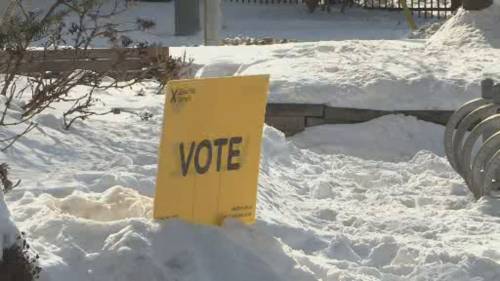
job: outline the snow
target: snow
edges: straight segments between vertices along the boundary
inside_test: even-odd
[[[16,231],[11,221],[28,234],[28,242],[39,255],[42,269],[40,281],[86,280],[109,280],[132,281],[142,280],[217,281],[241,280],[406,281],[436,280],[445,281],[500,281],[500,203],[490,197],[475,201],[460,176],[455,173],[443,155],[442,141],[443,127],[399,115],[385,116],[366,123],[353,125],[327,125],[311,128],[289,140],[276,129],[266,126],[263,135],[256,224],[246,226],[234,220],[227,220],[222,227],[193,225],[177,220],[155,221],[151,214],[157,165],[157,153],[162,123],[164,97],[156,94],[159,86],[152,81],[131,88],[101,91],[96,109],[123,108],[135,113],[148,112],[154,116],[149,120],[142,120],[137,116],[126,112],[116,115],[97,116],[83,122],[76,122],[68,132],[62,128],[61,113],[67,105],[59,104],[38,117],[39,127],[21,139],[8,151],[0,153],[0,161],[11,164],[11,178],[22,179],[22,185],[0,198],[0,230],[3,246],[13,243]],[[388,109],[418,109],[441,108],[454,109],[463,102],[479,94],[478,82],[485,75],[500,79],[499,50],[485,44],[474,45],[474,50],[438,43],[450,31],[468,23],[460,20],[465,14],[461,12],[450,23],[429,40],[355,40],[300,43],[269,46],[174,48],[173,53],[187,52],[201,66],[197,76],[236,75],[270,73],[272,78],[270,101],[327,103],[332,105]],[[87,89],[81,86],[70,95],[80,95]],[[18,108],[9,112],[9,118],[18,118]],[[12,134],[12,129],[2,129],[2,135]],[[308,33],[307,28],[295,32]],[[483,12],[474,17],[486,17]]]
[[[333,6],[331,14],[319,10],[311,15],[303,4],[273,4],[263,5],[236,3],[223,1],[222,9],[224,17],[221,38],[241,36],[249,36],[255,38],[274,37],[278,39],[286,39],[306,42],[324,40],[371,39],[398,39],[405,38],[410,34],[404,16],[400,13],[381,11],[371,11],[355,8],[346,10],[345,14],[340,13],[338,5]],[[203,44],[203,32],[189,36],[175,36],[175,14],[174,1],[166,3],[154,2],[140,2],[128,1],[128,10],[114,17],[113,21],[117,23],[124,23],[129,26],[138,17],[150,19],[155,21],[156,27],[146,32],[134,32],[127,35],[140,42],[160,43],[166,46],[194,46]],[[38,0],[32,2],[32,7],[39,9],[46,8],[54,0]],[[98,42],[93,46],[100,47],[106,42]],[[417,19],[418,24],[424,23],[429,20]]]
[[[37,196],[26,192],[13,207],[23,225],[30,225],[30,235],[37,237],[35,245],[44,249],[41,253],[42,265],[44,269],[41,280],[65,280],[70,273],[73,280],[167,280],[171,278],[182,280],[313,280],[311,276],[294,268],[295,262],[284,253],[278,241],[264,234],[252,235],[241,223],[229,221],[223,228],[207,227],[186,224],[180,221],[156,222],[151,220],[152,200],[129,188],[114,186],[102,193],[87,193],[76,191],[69,196],[58,198],[45,194]],[[251,245],[258,245],[263,249],[254,249]],[[274,266],[267,265],[272,257]]]
[[[61,128],[60,105],[39,118],[40,128],[22,139],[2,157],[12,165],[12,177],[23,179],[22,185],[6,195],[6,202],[19,228],[28,233],[28,240],[33,249],[39,253],[42,268],[41,281],[63,281],[71,274],[73,280],[194,280],[431,280],[439,277],[443,280],[475,280],[493,281],[500,278],[500,237],[500,205],[496,201],[485,199],[475,202],[461,179],[449,165],[438,142],[443,131],[442,127],[402,116],[386,116],[364,124],[315,127],[291,139],[286,139],[282,133],[271,127],[264,128],[256,224],[248,227],[230,219],[220,228],[186,224],[181,221],[154,221],[151,214],[158,146],[162,121],[163,96],[156,95],[156,83],[145,83],[131,89],[101,92],[102,107],[109,106],[153,113],[153,119],[146,121],[127,113],[97,117],[76,125],[68,132]],[[318,134],[325,143],[315,143]],[[135,94],[144,89],[145,97]],[[361,141],[355,141],[356,131]]]
[[[484,46],[488,46],[496,48],[500,48],[500,30],[498,27],[500,24],[500,6],[498,3],[487,9],[480,11],[467,11],[460,8],[456,15],[444,24],[430,39],[428,43],[430,47],[435,47],[450,46],[454,48],[471,48]]]
[[[291,138],[298,147],[310,149],[318,153],[335,154],[340,153],[360,157],[366,159],[390,161],[402,161],[411,159],[416,153],[422,150],[432,151],[440,156],[444,156],[444,151],[442,141],[444,134],[443,127],[441,126],[418,120],[413,117],[408,117],[396,115],[390,115],[367,122],[359,124],[349,125],[324,125],[307,128],[306,131]]]
[[[334,106],[391,110],[412,109],[439,109],[454,110],[465,102],[478,96],[480,81],[485,78],[500,79],[500,69],[498,65],[500,58],[500,28],[500,7],[496,5],[483,11],[467,11],[461,10],[441,27],[429,40],[360,40],[326,41],[265,46],[186,47],[172,48],[173,54],[181,55],[185,53],[201,66],[196,77],[247,75],[267,73],[271,75],[270,102],[301,103],[319,103]]]
[[[398,109],[455,109],[465,102],[478,96],[480,81],[487,76],[500,80],[500,70],[498,63],[500,56],[500,49],[480,48],[470,52],[459,49],[444,50],[433,48],[427,48],[425,41],[413,40],[352,40],[350,41],[336,41],[288,44],[269,46],[258,46],[186,48],[173,48],[172,53],[180,55],[184,52],[202,67],[197,73],[198,77],[245,75],[268,73],[272,75],[269,102],[318,103],[335,106],[391,110]]]
[[[280,39],[285,38],[290,40],[307,41],[361,39],[396,39],[405,38],[409,33],[403,14],[383,11],[368,11],[361,9],[348,9],[345,14],[341,14],[338,5],[334,6],[330,14],[319,10],[312,14],[308,12],[305,5],[285,4],[277,4],[261,5],[226,2],[222,4],[224,19],[221,37],[251,36],[256,38],[275,37]],[[133,5],[130,10],[120,16],[117,20],[124,19],[128,21],[132,17],[140,16],[151,18],[157,23],[157,27],[146,34],[133,34],[137,40],[143,38],[151,41],[160,42],[168,46],[198,45],[203,43],[202,33],[191,36],[174,37],[175,32],[174,27],[175,20],[173,3],[152,3],[140,2]]]

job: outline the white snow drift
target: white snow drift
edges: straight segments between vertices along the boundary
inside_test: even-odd
[[[23,179],[22,185],[0,199],[0,231],[2,246],[10,244],[16,232],[6,206],[20,229],[28,233],[28,240],[41,257],[41,281],[90,280],[131,281],[143,280],[216,281],[244,280],[403,281],[439,280],[444,281],[500,281],[500,202],[486,198],[475,202],[461,179],[442,156],[440,140],[444,128],[402,116],[388,116],[363,124],[311,128],[289,140],[271,126],[264,129],[258,196],[258,221],[250,227],[229,219],[222,228],[192,225],[179,221],[154,221],[151,214],[164,97],[156,94],[157,84],[146,83],[131,89],[100,91],[97,110],[121,107],[132,111],[153,113],[153,118],[147,122],[127,113],[110,116],[101,116],[76,125],[69,131],[62,130],[60,117],[63,103],[38,117],[39,127],[6,152],[0,154],[0,162],[8,162],[12,168],[11,177]],[[192,48],[186,49],[202,66],[198,76],[272,73],[271,101],[328,103],[334,105],[376,108],[453,108],[479,93],[477,83],[485,73],[500,79],[498,50],[481,43],[471,51],[446,46],[430,47],[431,42],[415,41],[342,41],[255,47]],[[81,93],[85,88],[81,87],[71,94]]]
[[[334,106],[391,110],[396,109],[455,109],[465,102],[476,97],[480,91],[478,82],[487,77],[500,80],[500,49],[498,45],[500,38],[500,7],[496,5],[487,10],[474,12],[461,10],[442,27],[436,34],[426,41],[422,40],[354,40],[288,44],[274,46],[212,47],[173,48],[173,53],[181,55],[185,52],[203,67],[196,74],[200,77],[246,75],[267,73],[271,75],[271,85],[269,101],[273,102],[310,103],[328,104]]]
[[[396,161],[409,160],[418,152],[422,150],[429,150],[441,156],[445,154],[442,143],[443,135],[443,130],[441,126],[418,120],[413,117],[409,117],[390,115],[364,123],[351,125],[341,125],[333,126],[329,125],[312,127],[306,129],[305,133],[298,134],[292,138],[293,142],[298,146],[302,148],[307,148],[319,153],[336,154],[340,153],[368,159],[390,161]]]
[[[431,47],[439,47],[446,46],[454,48],[470,48],[488,46],[486,47],[500,48],[500,5],[498,2],[491,7],[485,10],[479,11],[467,11],[461,8],[457,13],[457,14],[444,24],[438,32],[431,37],[428,45]]]
[[[178,221],[159,222],[151,219],[153,184],[156,171],[156,150],[162,118],[158,114],[150,121],[141,121],[134,116],[119,115],[78,124],[67,133],[50,122],[41,125],[41,130],[21,140],[15,151],[16,158],[9,157],[15,167],[13,176],[24,178],[23,187],[8,193],[7,202],[19,227],[29,233],[29,241],[41,255],[42,281],[80,280],[196,280],[432,280],[439,275],[444,280],[495,280],[500,277],[500,253],[497,249],[500,244],[500,205],[487,199],[474,203],[465,186],[444,158],[427,151],[419,152],[408,161],[399,163],[368,160],[341,154],[318,154],[312,151],[299,149],[280,132],[270,127],[265,127],[259,184],[258,221],[255,226],[245,226],[235,221],[227,221],[222,228],[191,225]],[[117,105],[140,104],[153,112],[161,112],[163,96],[138,97],[131,91],[117,95],[104,95],[104,103]],[[399,143],[397,138],[385,135],[385,130],[372,129],[373,147],[381,147],[381,142]],[[408,131],[432,133],[432,127],[408,118]],[[72,161],[62,166],[60,161],[66,158],[63,152],[71,147],[78,147],[81,153],[70,156]],[[374,121],[371,128],[382,126],[386,122],[404,122],[402,117],[387,117]],[[340,126],[337,133],[349,132],[353,128]],[[390,157],[397,160],[398,150]],[[308,139],[310,131],[301,136]]]
[[[267,126],[264,130],[258,200],[258,220],[255,226],[245,226],[235,221],[227,221],[222,228],[191,225],[180,221],[153,221],[151,214],[159,139],[162,120],[163,96],[155,95],[155,84],[145,84],[130,90],[118,92],[110,91],[101,93],[102,106],[126,107],[138,112],[147,111],[154,114],[153,120],[141,121],[137,116],[125,114],[99,117],[76,125],[69,131],[64,131],[61,126],[59,107],[39,118],[40,127],[2,156],[12,164],[12,177],[23,179],[23,185],[8,194],[6,200],[18,227],[29,234],[29,242],[39,254],[42,268],[41,281],[86,280],[211,280],[434,280],[476,280],[493,281],[500,278],[500,236],[500,203],[486,199],[474,202],[461,179],[440,155],[442,151],[433,141],[441,138],[443,128],[406,117],[390,116],[354,126],[331,126],[323,133],[333,139],[344,134],[346,139],[337,139],[338,150],[326,150],[334,154],[315,153],[323,148],[311,141],[317,132],[314,127],[290,141],[280,132]],[[421,134],[428,137],[407,144],[416,154],[403,154],[396,148],[411,139],[410,134]],[[371,142],[353,143],[356,127],[365,131]],[[387,127],[402,130],[402,136],[387,134]],[[378,155],[366,150],[366,145],[378,151]],[[313,150],[297,148],[294,141]],[[142,88],[146,96],[135,95]],[[377,156],[394,162],[379,161]]]

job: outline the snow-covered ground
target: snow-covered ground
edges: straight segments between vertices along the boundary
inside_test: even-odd
[[[260,38],[268,37],[285,38],[290,40],[307,41],[361,39],[395,39],[406,38],[409,34],[408,27],[403,15],[397,12],[375,11],[369,11],[355,8],[346,10],[345,14],[341,14],[338,6],[334,6],[330,14],[319,10],[312,14],[308,12],[305,5],[285,4],[274,4],[264,5],[223,2],[222,9],[224,17],[223,27],[221,37],[246,36]],[[202,33],[192,36],[174,37],[175,31],[174,26],[175,20],[173,3],[144,3],[138,3],[120,17],[121,21],[138,16],[146,17],[155,20],[158,26],[147,34],[134,34],[139,38],[143,38],[149,41],[161,42],[168,46],[199,45],[203,42]],[[429,20],[418,19],[419,24],[423,24]]]
[[[333,6],[331,13],[324,12],[319,10],[312,14],[308,12],[306,6],[302,4],[270,4],[266,5],[228,2],[223,0],[222,10],[224,18],[221,33],[221,38],[231,38],[240,36],[258,38],[272,37],[278,39],[288,39],[302,42],[358,39],[367,40],[406,39],[410,34],[407,24],[403,15],[399,12],[381,11],[375,10],[371,11],[358,8],[347,9],[343,15],[339,10],[339,5]],[[127,11],[112,18],[117,23],[133,23],[137,17],[146,18],[155,21],[156,27],[146,32],[137,32],[129,34],[133,39],[155,43],[160,43],[166,46],[194,46],[203,44],[203,32],[190,36],[175,36],[175,16],[174,1],[166,3],[154,2],[137,2],[129,1],[129,7]],[[43,9],[54,0],[37,0],[32,2],[32,8]],[[420,26],[437,21],[437,19],[430,19],[416,18]]]
[[[23,179],[23,184],[6,196],[7,203],[19,228],[27,233],[32,246],[41,255],[42,281],[83,280],[287,280],[471,280],[498,280],[500,276],[500,236],[500,203],[486,199],[475,202],[460,178],[441,155],[443,150],[435,143],[442,137],[443,128],[401,116],[390,116],[372,121],[370,125],[331,126],[320,135],[324,139],[346,135],[338,147],[347,154],[326,154],[298,148],[293,142],[316,140],[314,129],[287,141],[282,133],[270,127],[265,127],[259,180],[258,221],[254,226],[245,226],[230,220],[221,228],[190,225],[179,221],[155,222],[151,217],[158,146],[162,119],[163,97],[153,94],[153,85],[143,85],[150,90],[145,96],[137,96],[135,91],[101,93],[103,101],[107,105],[135,107],[138,112],[146,110],[154,114],[153,120],[143,121],[133,115],[124,114],[100,117],[77,125],[68,132],[61,129],[61,121],[56,113],[49,113],[39,118],[41,126],[1,157],[12,164],[12,177]],[[375,155],[363,141],[355,142],[355,129],[364,129],[363,134],[370,136],[370,147],[379,151]],[[412,147],[403,154],[397,147]],[[421,139],[410,137],[419,134],[428,136]],[[387,135],[387,125],[395,131]]]
[[[301,148],[308,149],[318,153],[329,154],[344,154],[359,157],[365,159],[391,161],[397,162],[410,160],[415,154],[422,150],[426,150],[431,151],[437,155],[444,156],[443,137],[443,130],[442,126],[418,120],[413,117],[409,117],[394,115],[390,115],[367,122],[353,125],[339,125],[333,126],[329,125],[306,128],[306,131],[291,138],[294,144]]]
[[[78,121],[70,131],[62,130],[61,105],[36,118],[40,126],[0,156],[0,161],[11,164],[11,177],[23,180],[21,185],[5,196],[6,206],[0,204],[0,233],[15,233],[12,229],[2,232],[9,219],[7,206],[19,229],[27,232],[29,242],[39,254],[42,268],[41,281],[90,280],[135,281],[139,280],[220,281],[232,280],[415,281],[498,281],[500,275],[500,202],[487,198],[475,201],[460,177],[455,173],[443,156],[442,139],[443,127],[402,116],[386,116],[363,124],[313,127],[287,140],[281,132],[269,127],[264,128],[259,185],[257,223],[248,227],[230,219],[221,228],[192,225],[179,221],[154,221],[151,216],[164,97],[156,94],[158,85],[152,82],[121,90],[100,91],[101,109],[124,107],[132,111],[153,113],[153,119],[145,121],[128,113],[95,117],[82,123]],[[485,76],[500,78],[500,55],[495,39],[500,37],[494,26],[476,24],[482,22],[498,23],[499,16],[498,7],[486,12],[461,12],[429,40],[363,40],[302,43],[260,47],[177,48],[174,53],[186,52],[202,67],[197,76],[232,75],[270,73],[272,77],[270,101],[327,103],[335,105],[391,109],[455,108],[463,102],[479,94],[478,81]],[[464,39],[477,34],[473,42]]]
[[[500,78],[500,71],[497,66],[500,59],[500,49],[486,48],[479,48],[473,51],[441,48],[428,48],[425,41],[405,41],[397,40],[365,41],[336,41],[277,45],[270,47],[259,46],[187,48],[174,49],[173,52],[180,55],[184,52],[195,60],[195,63],[204,65],[197,75],[201,77],[271,73],[270,102],[318,103],[349,107],[380,109],[454,109],[468,100],[477,96],[479,91],[479,82],[485,77]]]
[[[353,40],[316,42],[268,46],[220,47],[202,47],[174,48],[172,53],[180,55],[184,53],[193,58],[197,64],[203,65],[197,75],[201,77],[270,73],[271,77],[270,102],[317,103],[339,106],[378,109],[455,109],[462,104],[478,95],[480,81],[486,77],[500,79],[500,69],[498,65],[500,58],[500,7],[494,7],[482,12],[472,12],[461,10],[428,40]]]

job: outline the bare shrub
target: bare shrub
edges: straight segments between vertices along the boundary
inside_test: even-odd
[[[66,110],[63,114],[64,126],[68,130],[76,120],[84,120],[93,115],[109,114],[112,110],[104,112],[95,112],[93,107],[99,100],[95,95],[97,91],[112,88],[125,88],[149,79],[156,79],[163,85],[167,80],[181,78],[189,64],[184,58],[165,57],[160,54],[152,60],[148,57],[150,63],[132,75],[125,70],[114,66],[102,69],[74,69],[63,71],[34,72],[29,69],[35,65],[34,60],[51,63],[50,53],[54,50],[64,50],[73,58],[76,65],[81,58],[91,57],[93,44],[103,39],[110,44],[118,66],[131,49],[140,56],[146,57],[148,48],[155,47],[143,42],[136,42],[127,36],[127,32],[144,30],[154,27],[155,23],[151,20],[138,18],[127,23],[115,23],[113,19],[127,8],[125,1],[79,0],[56,0],[43,12],[27,10],[22,0],[13,0],[15,11],[2,19],[3,23],[0,27],[0,97],[0,143],[3,143],[1,150],[6,150],[22,136],[36,128],[37,124],[33,121],[35,117],[57,103],[65,103]],[[87,91],[72,91],[78,86],[85,86]],[[31,46],[40,46],[41,51],[33,52]],[[4,130],[9,127],[14,129]]]
[[[1,191],[5,193],[9,192],[20,184],[20,181],[14,183],[9,179],[8,172],[9,168],[7,164],[6,163],[2,163],[1,165],[0,163],[0,177]]]

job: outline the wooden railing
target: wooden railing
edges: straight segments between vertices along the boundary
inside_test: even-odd
[[[17,69],[18,73],[28,75],[49,72],[54,73],[71,72],[77,69],[89,70],[102,73],[117,79],[126,80],[140,72],[144,69],[155,65],[162,66],[162,62],[166,62],[169,56],[169,49],[166,47],[156,48],[124,48],[102,49],[70,49],[48,50],[31,50],[24,54],[23,59]],[[5,72],[8,66],[8,62],[14,54],[4,51],[0,51],[0,72]]]
[[[349,124],[365,122],[387,115],[394,114],[400,114],[409,116],[413,116],[421,120],[430,122],[442,125],[446,125],[449,118],[454,111],[440,110],[396,110],[390,111],[382,110],[360,109],[353,108],[333,107],[320,104],[279,104],[273,103],[267,105],[266,120],[266,124],[274,127],[284,132],[288,137],[304,130],[309,127],[327,124]]]

